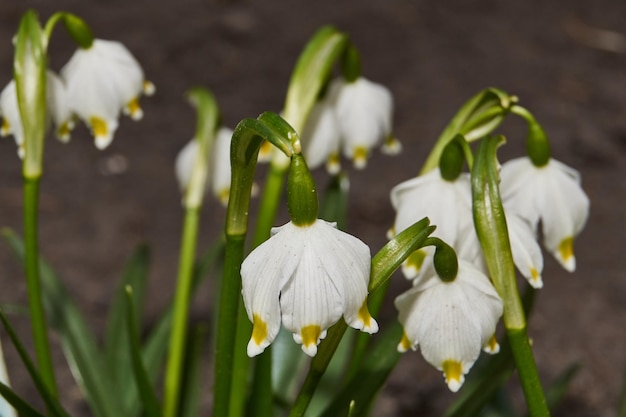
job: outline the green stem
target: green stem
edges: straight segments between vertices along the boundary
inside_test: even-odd
[[[278,166],[271,164],[266,179],[260,204],[259,212],[257,217],[253,243],[253,247],[257,247],[270,237],[270,229],[274,226],[282,193],[285,180],[285,175],[287,171],[288,167]]]
[[[224,277],[220,294],[220,307],[218,313],[218,323],[216,341],[214,392],[214,416],[227,416],[232,415],[229,409],[233,374],[235,339],[237,328],[237,321],[241,288],[240,269],[244,253],[245,235],[226,235]]]
[[[199,208],[186,208],[178,271],[177,286],[173,309],[173,315],[172,330],[170,335],[169,352],[165,380],[164,405],[164,417],[174,417],[178,415],[182,374],[183,357],[186,348],[188,311],[190,299],[199,220]]]
[[[56,385],[54,371],[51,358],[49,340],[47,334],[47,329],[41,294],[41,285],[39,275],[38,232],[38,202],[40,177],[28,178],[24,177],[24,228],[25,250],[25,265],[31,323],[37,360],[42,378],[50,392],[57,398],[58,392]]]
[[[503,301],[504,308],[503,319],[530,413],[531,417],[548,416],[549,412],[527,335],[525,314],[518,290],[516,276],[504,213],[499,192],[496,150],[505,141],[502,136],[485,139],[480,143],[472,172],[472,185],[474,220],[476,229],[494,286]]]
[[[526,328],[520,329],[507,329],[507,334],[522,386],[528,407],[530,416],[535,417],[548,417],[550,414],[542,387],[532,350],[529,341]]]

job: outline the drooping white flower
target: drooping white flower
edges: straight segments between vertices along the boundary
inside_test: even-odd
[[[0,382],[9,387],[10,387],[10,384],[6,366],[2,346],[0,342]],[[5,417],[16,417],[17,415],[15,410],[4,398],[0,396],[0,416]]]
[[[400,144],[392,135],[393,98],[389,90],[383,86],[372,82],[360,76],[356,81],[349,82],[341,78],[334,80],[330,86],[329,94],[333,101],[342,141],[342,147],[344,156],[353,160],[356,168],[365,168],[370,149],[382,143],[387,153],[398,153],[401,149]]]
[[[66,143],[69,139],[70,132],[73,127],[72,113],[68,103],[66,87],[62,80],[55,74],[51,71],[47,71],[46,90],[46,94],[47,118],[53,122],[55,129],[56,136],[62,141]],[[0,114],[3,118],[2,126],[0,130],[0,135],[5,136],[12,134],[18,147],[18,155],[23,158],[24,152],[24,134],[17,99],[17,93],[15,81],[11,80],[3,90],[0,96]]]
[[[589,199],[580,186],[580,177],[577,171],[554,159],[550,159],[548,163],[541,167],[535,166],[528,157],[522,157],[507,162],[502,166],[501,175],[501,190],[503,203],[506,210],[516,213],[530,221],[535,229],[541,219],[545,247],[553,254],[566,270],[575,271],[575,259],[573,249],[573,239],[584,228],[589,212]]]
[[[301,138],[304,154],[307,158],[307,163],[310,169],[314,169],[325,163],[328,172],[334,175],[340,171],[341,167],[339,155],[340,153],[340,141],[341,137],[331,96],[327,95],[316,103],[311,112],[302,133]]]
[[[349,326],[373,334],[379,329],[376,322],[370,315],[366,304],[371,260],[370,250],[364,243],[355,237],[336,229],[335,224],[318,219],[309,226],[297,226],[290,222],[280,227],[272,229],[272,237],[254,250],[244,261],[241,268],[243,298],[248,317],[253,323],[253,332],[247,348],[248,356],[259,355],[276,338],[282,321],[285,328],[294,334],[294,341],[302,345],[302,349],[309,357],[317,354],[317,345],[326,335],[326,330],[343,316]]]
[[[154,92],[154,85],[145,80],[143,70],[137,61],[124,45],[119,42],[95,39],[91,47],[84,49],[78,49],[61,71],[62,76],[67,84],[68,96],[72,109],[90,128],[95,138],[96,146],[100,149],[106,148],[111,142],[118,125],[118,117],[121,110],[135,120],[141,119],[143,115],[138,99],[141,93],[149,95]]]
[[[231,176],[230,167],[230,144],[233,133],[233,130],[222,126],[217,133],[213,144],[212,149],[208,150],[210,156],[208,170],[208,177],[206,183],[206,192],[211,191],[220,202],[225,205],[228,203]],[[192,139],[178,154],[175,165],[175,169],[177,177],[181,190],[185,190],[190,180],[195,159],[200,145],[196,139]]]
[[[460,260],[457,277],[452,282],[444,282],[436,274],[414,281],[414,287],[396,298],[395,304],[399,312],[399,319],[404,329],[404,335],[398,347],[399,352],[419,347],[426,361],[444,373],[445,380],[450,390],[456,392],[463,384],[464,378],[478,357],[482,347],[489,348],[496,325],[503,311],[502,302],[488,278],[466,261]]]
[[[401,232],[423,218],[428,217],[437,228],[433,234],[455,248],[458,236],[461,231],[473,225],[471,194],[469,174],[463,173],[453,181],[448,181],[442,178],[439,169],[435,169],[428,173],[404,182],[394,187],[391,192],[391,201],[396,213],[394,225],[389,234],[390,237]],[[416,254],[410,256],[403,266],[403,271],[408,278],[413,278],[417,274],[424,259],[429,253],[427,249],[423,249]]]
[[[543,287],[543,283],[541,275],[543,268],[543,257],[539,246],[536,239],[536,234],[534,228],[530,225],[528,221],[513,212],[506,214],[507,227],[510,241],[512,255],[515,265],[532,287],[538,289]]]

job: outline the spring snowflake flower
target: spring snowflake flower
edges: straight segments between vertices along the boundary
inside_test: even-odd
[[[95,138],[96,146],[100,149],[104,149],[111,143],[114,133],[118,126],[118,117],[121,110],[135,120],[141,119],[143,115],[138,99],[141,93],[149,95],[153,93],[155,88],[153,84],[145,80],[142,68],[130,52],[119,42],[95,39],[91,47],[84,49],[78,49],[61,71],[62,76],[66,81],[68,92],[68,98],[74,111],[90,128]]]
[[[326,162],[327,171],[334,174],[340,170],[339,153],[341,151],[346,158],[352,159],[356,168],[361,169],[365,167],[371,149],[382,143],[382,152],[388,154],[398,154],[401,150],[401,144],[392,134],[393,99],[389,89],[361,77],[351,82],[338,78],[330,84],[328,92],[313,109],[302,134],[302,140],[307,158],[312,169]]]
[[[311,112],[302,133],[301,138],[304,145],[304,153],[307,157],[307,163],[310,168],[313,169],[325,164],[328,172],[334,175],[338,174],[341,168],[340,160],[339,156],[340,152],[340,135],[337,121],[332,101],[328,94],[316,103]]]
[[[550,159],[548,163],[541,167],[535,166],[528,157],[523,157],[506,162],[501,169],[501,181],[502,199],[506,210],[517,213],[529,221],[535,229],[541,219],[545,247],[552,253],[565,269],[571,272],[575,270],[575,259],[573,249],[573,239],[584,228],[589,212],[589,199],[580,186],[580,177],[577,171],[554,159]]]
[[[212,149],[209,151],[211,156],[209,161],[208,174],[208,178],[206,184],[206,191],[211,190],[216,198],[225,206],[228,202],[230,187],[230,144],[233,133],[233,130],[223,127],[218,130]],[[194,163],[199,146],[197,139],[192,139],[179,153],[176,160],[175,169],[177,177],[181,190],[185,190],[190,180]]]
[[[253,251],[244,261],[241,268],[243,298],[248,316],[253,323],[253,332],[247,348],[248,355],[252,357],[261,353],[274,339],[278,333],[281,321],[286,329],[292,332],[295,342],[302,345],[302,349],[309,357],[317,354],[317,345],[326,335],[327,329],[339,320],[342,315],[349,326],[370,333],[378,332],[378,325],[370,315],[367,306],[367,292],[371,261],[370,249],[362,241],[337,229],[335,225],[319,219],[307,226],[298,226],[290,222],[280,227],[272,229],[272,237]]]
[[[391,201],[396,212],[396,216],[393,228],[389,233],[390,238],[406,229],[424,217],[429,217],[432,223],[438,227],[433,234],[456,248],[457,239],[462,230],[467,230],[469,225],[473,226],[471,190],[469,174],[462,174],[453,181],[448,181],[441,177],[440,169],[433,169],[431,172],[406,181],[394,187],[391,192]],[[424,258],[430,254],[427,250],[421,250],[410,256],[404,264],[402,270],[407,278],[414,278],[419,271]]]
[[[48,118],[51,119],[55,127],[55,132],[60,141],[66,142],[69,140],[70,132],[73,127],[72,113],[68,105],[67,92],[65,85],[61,79],[51,71],[47,71],[47,85],[46,89],[47,113]],[[18,149],[18,155],[23,158],[24,152],[24,134],[17,99],[17,93],[15,81],[13,79],[3,90],[0,96],[0,114],[3,118],[2,125],[0,129],[0,135],[4,137],[10,134],[14,136]]]
[[[404,352],[410,348],[414,350],[419,346],[426,361],[444,373],[445,380],[450,390],[454,392],[458,391],[464,382],[464,378],[480,354],[481,348],[490,351],[496,325],[503,311],[502,301],[486,276],[469,263],[460,259],[458,273],[452,282],[444,282],[434,273],[424,279],[414,281],[414,287],[395,299],[395,304],[399,312],[399,319],[404,329],[404,335],[398,347],[399,351]]]

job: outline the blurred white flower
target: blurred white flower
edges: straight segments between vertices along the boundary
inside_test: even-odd
[[[414,282],[413,288],[396,298],[395,304],[399,312],[399,320],[404,329],[404,335],[398,347],[399,351],[404,352],[410,348],[414,350],[419,346],[426,361],[444,373],[445,380],[450,390],[456,392],[463,384],[464,378],[478,357],[482,348],[488,351],[498,351],[492,338],[497,323],[503,311],[502,302],[488,278],[471,264],[459,258],[459,267],[457,277],[452,282],[444,282],[434,273]]]
[[[74,125],[72,118],[72,113],[68,104],[67,91],[64,83],[56,74],[51,71],[47,71],[46,92],[47,119],[53,121],[56,135],[61,141],[66,142],[69,140],[70,132]],[[23,159],[24,151],[24,134],[17,99],[17,93],[15,81],[11,80],[0,95],[0,115],[3,119],[0,134],[2,137],[12,134],[18,147],[18,155]]]
[[[469,174],[463,173],[453,181],[449,181],[442,178],[439,169],[435,169],[426,174],[406,181],[394,187],[391,191],[391,199],[392,205],[396,211],[396,216],[393,228],[389,233],[389,238],[401,232],[423,218],[428,217],[433,225],[437,227],[433,235],[439,237],[454,248],[458,248],[457,241],[462,230],[473,229],[472,202]],[[421,249],[420,251],[410,256],[404,264],[402,269],[406,277],[411,279],[417,275],[426,256],[433,255],[428,249]]]
[[[230,146],[233,130],[222,126],[217,133],[212,147],[208,151],[210,156],[208,170],[208,177],[206,183],[206,192],[211,191],[216,198],[225,206],[228,202],[231,176],[230,161]],[[191,139],[179,153],[176,159],[175,168],[176,174],[179,184],[181,190],[185,190],[190,180],[195,159],[200,145],[196,139]]]
[[[401,150],[401,144],[392,134],[393,97],[386,87],[361,77],[352,82],[339,78],[332,81],[324,98],[319,101],[313,109],[301,136],[307,161],[312,168],[320,166],[324,161],[330,173],[336,173],[340,170],[339,157],[340,149],[345,157],[352,159],[356,168],[361,169],[365,167],[371,148],[382,144],[382,151],[387,154],[398,154]]]
[[[336,229],[335,224],[319,220],[308,226],[297,226],[290,222],[280,227],[272,229],[272,237],[254,250],[244,261],[241,268],[243,298],[248,317],[253,323],[253,332],[247,348],[248,356],[259,355],[274,339],[278,333],[281,321],[286,329],[293,333],[294,341],[302,345],[302,349],[309,357],[317,354],[317,345],[326,335],[326,330],[343,316],[349,326],[370,333],[378,332],[378,325],[370,315],[367,306],[367,297],[371,258],[369,247],[355,237]]]
[[[544,166],[540,167],[535,166],[528,157],[523,157],[506,162],[501,168],[501,190],[503,203],[506,211],[515,213],[528,220],[535,229],[541,219],[544,240],[544,244],[567,271],[574,271],[576,266],[573,248],[574,237],[584,228],[589,212],[589,199],[580,186],[580,177],[578,172],[556,160],[552,159]]]
[[[149,95],[153,93],[155,89],[153,84],[145,80],[143,70],[137,61],[124,45],[119,42],[95,39],[91,47],[87,49],[78,49],[61,71],[62,76],[67,84],[68,98],[73,112],[79,116],[90,128],[95,138],[96,146],[100,149],[106,148],[111,142],[118,125],[118,117],[121,110],[135,120],[141,119],[143,114],[138,101],[141,93]]]

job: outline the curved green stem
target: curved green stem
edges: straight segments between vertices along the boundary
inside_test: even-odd
[[[549,412],[528,338],[527,334],[525,314],[518,291],[515,269],[512,257],[505,216],[499,193],[496,150],[504,141],[504,137],[488,137],[480,143],[472,172],[472,186],[474,222],[494,286],[503,301],[504,308],[503,319],[531,417],[549,416]]]
[[[186,208],[179,264],[176,293],[175,294],[172,327],[166,372],[164,392],[164,403],[163,408],[165,417],[174,417],[178,415],[182,375],[183,357],[186,348],[188,311],[191,294],[191,290],[199,220],[199,208]]]
[[[40,178],[24,178],[24,231],[25,253],[25,266],[32,331],[37,360],[42,378],[50,392],[56,397],[58,393],[55,380],[54,369],[52,363],[45,315],[42,302],[39,272],[38,235],[38,199]]]
[[[224,276],[220,296],[220,304],[218,313],[217,334],[215,358],[214,401],[213,416],[230,416],[232,412],[230,408],[231,392],[233,387],[234,359],[241,288],[240,268],[243,261],[245,238],[247,232],[251,190],[256,166],[258,151],[264,138],[289,156],[293,153],[293,141],[297,140],[297,134],[280,116],[270,113],[264,113],[257,119],[243,119],[235,129],[231,145],[231,168],[232,172],[230,193],[225,225],[226,237]]]

